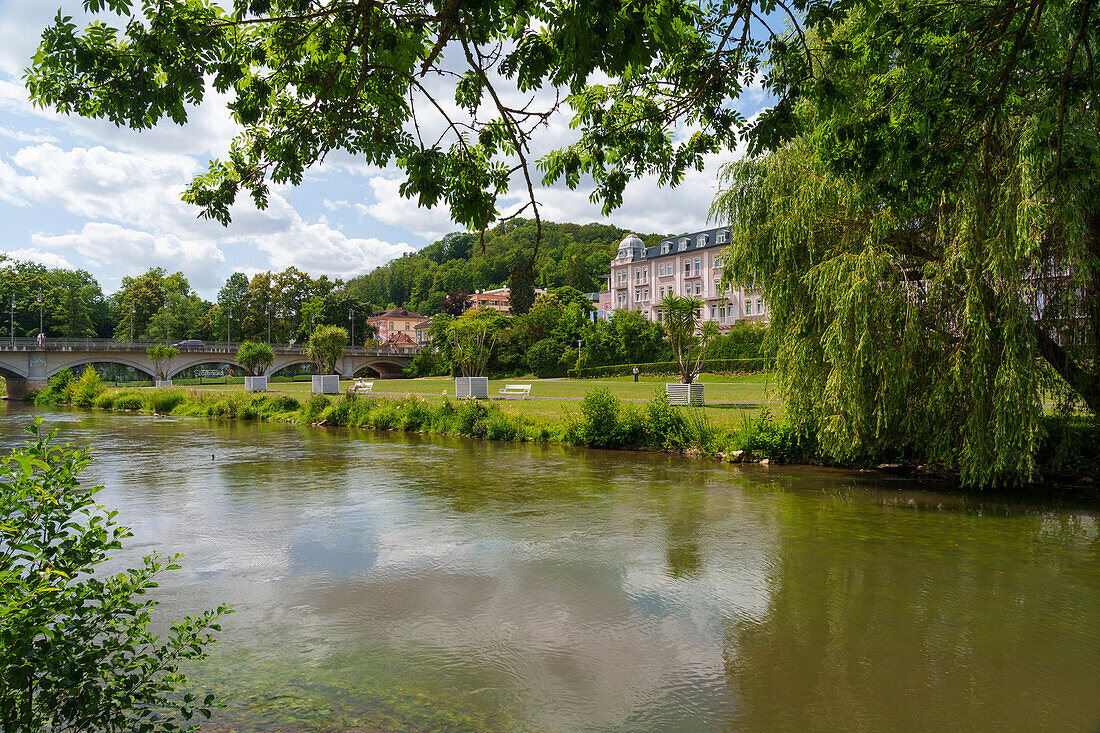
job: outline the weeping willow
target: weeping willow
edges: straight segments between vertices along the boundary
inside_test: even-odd
[[[1002,17],[1003,33],[1027,34],[1046,65],[1017,73],[996,110],[953,93],[979,76],[973,59],[952,72],[950,55],[936,61],[910,42],[881,33],[882,17],[857,16],[828,35],[809,38],[819,76],[840,80],[827,95],[807,96],[793,109],[799,133],[770,152],[727,166],[711,216],[732,226],[724,278],[759,285],[771,309],[769,342],[790,419],[834,458],[848,463],[904,456],[954,470],[966,485],[1017,483],[1037,478],[1036,454],[1052,402],[1063,414],[1082,414],[1093,421],[1100,410],[1100,176],[1100,114],[1091,57],[1098,33],[1089,22],[1091,3],[1048,11],[1044,19]],[[926,24],[970,29],[971,37],[935,36],[936,49],[950,54],[950,43],[972,44],[976,20],[952,25],[959,18],[937,16]],[[1007,65],[988,70],[987,101]],[[1050,82],[1061,74],[1073,76],[1073,94]]]

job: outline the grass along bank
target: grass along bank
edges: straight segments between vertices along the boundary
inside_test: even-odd
[[[62,374],[37,396],[37,405],[69,404],[100,409],[228,419],[280,421],[305,424],[410,431],[508,441],[551,442],[607,448],[660,450],[740,460],[769,460],[783,462],[806,462],[814,460],[812,447],[800,443],[782,420],[774,418],[767,408],[751,411],[732,406],[698,409],[669,406],[662,385],[629,383],[630,388],[648,387],[650,399],[644,402],[623,401],[612,392],[611,386],[586,384],[588,391],[579,402],[458,400],[439,394],[428,395],[406,394],[330,397],[288,393],[249,393],[237,390],[163,389],[110,389],[102,385],[91,368],[78,378]],[[436,385],[450,384],[438,379]]]
[[[658,381],[534,381],[543,399],[520,401],[460,401],[441,393],[454,388],[449,379],[376,380],[374,396],[311,397],[303,385],[284,384],[279,392],[249,393],[234,388],[106,389],[90,368],[78,379],[64,373],[52,379],[49,388],[37,394],[37,405],[66,404],[104,409],[249,420],[272,420],[309,424],[470,436],[493,440],[550,442],[608,448],[661,450],[736,460],[837,465],[855,468],[890,466],[890,471],[924,473],[946,478],[954,476],[949,467],[927,465],[923,455],[890,453],[840,461],[820,451],[814,439],[799,436],[782,414],[759,402],[709,404],[703,408],[670,407]],[[1044,423],[1044,439],[1036,460],[1042,471],[1038,479],[1091,484],[1100,466],[1100,428],[1083,418],[1051,416]],[[724,387],[737,396],[768,395],[766,374],[749,382],[708,384],[708,401],[714,387]],[[532,380],[491,381],[490,394],[505,384]],[[426,390],[420,393],[383,392],[387,389]],[[580,399],[574,397],[581,388],[587,388]]]

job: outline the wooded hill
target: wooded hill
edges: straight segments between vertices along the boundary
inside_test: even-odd
[[[533,221],[515,220],[486,231],[483,245],[477,233],[451,233],[434,243],[347,282],[345,288],[356,299],[382,306],[396,304],[427,315],[438,313],[440,304],[449,292],[490,289],[509,285],[511,273],[525,269],[533,261],[534,287],[550,289],[568,286],[583,292],[595,292],[605,287],[602,275],[607,273],[619,242],[630,230],[611,225],[543,222],[541,243],[535,251],[536,226]],[[667,235],[637,233],[650,245]]]

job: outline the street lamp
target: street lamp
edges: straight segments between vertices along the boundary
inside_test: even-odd
[[[166,294],[164,304],[166,311],[166,345],[170,343],[170,306],[168,297]]]
[[[354,349],[355,341],[354,323],[353,310],[349,307],[348,316],[349,320],[351,324],[351,348]]]
[[[11,296],[11,309],[10,332],[10,340],[11,346],[13,349],[15,344],[14,327],[14,317],[15,301],[15,297],[14,292]]]
[[[271,341],[271,321],[270,316],[271,310],[270,303],[265,305],[265,312],[267,319],[267,344],[270,345]]]
[[[44,335],[44,331],[43,304],[43,295],[42,290],[43,289],[39,288],[37,294],[37,302],[39,306],[40,312],[40,327],[39,331],[40,335]]]
[[[136,308],[134,303],[132,301],[130,311],[130,342],[133,343],[134,333],[134,321],[136,312]]]
[[[232,305],[228,305],[227,330],[227,349],[230,348],[231,338],[231,329],[232,309]]]

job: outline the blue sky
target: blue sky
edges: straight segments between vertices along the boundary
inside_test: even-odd
[[[270,208],[259,212],[247,202],[237,204],[230,227],[197,218],[197,209],[179,201],[179,193],[210,158],[223,156],[237,128],[217,98],[210,95],[184,128],[168,122],[141,133],[102,122],[62,116],[30,105],[20,79],[42,31],[59,8],[78,19],[83,16],[79,0],[0,0],[0,223],[0,249],[18,258],[89,270],[109,293],[118,288],[122,276],[137,274],[155,266],[184,273],[201,296],[212,297],[231,271],[250,273],[293,265],[314,275],[348,278],[366,272],[405,252],[421,248],[456,228],[442,209],[424,210],[398,195],[399,172],[369,167],[348,156],[331,156],[323,167],[312,170],[299,187],[273,187]],[[661,189],[645,178],[630,184],[623,207],[606,218],[588,200],[588,190],[542,189],[537,192],[545,220],[609,223],[643,232],[680,232],[704,227],[719,165],[732,156],[715,157],[703,172],[693,172],[676,190]],[[535,143],[543,152],[570,141],[569,121],[560,114]],[[740,105],[744,114],[756,114],[764,96],[753,89]]]

